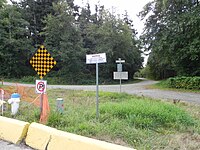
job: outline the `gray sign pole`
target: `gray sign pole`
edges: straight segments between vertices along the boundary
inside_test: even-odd
[[[99,96],[99,92],[98,81],[98,62],[96,62],[96,117],[98,121],[99,117],[99,98],[98,100]]]
[[[118,70],[119,73],[120,71],[120,94],[121,92],[121,77],[122,67],[122,63],[126,62],[124,61],[126,60],[121,60],[121,59],[120,57],[117,61],[116,59],[116,63],[119,63],[117,68]]]
[[[86,64],[96,64],[96,118],[98,121],[99,117],[99,87],[98,83],[99,85],[98,80],[98,63],[106,63],[106,53],[101,53],[99,54],[94,54],[86,55]]]
[[[121,71],[120,73],[120,94],[121,92]]]

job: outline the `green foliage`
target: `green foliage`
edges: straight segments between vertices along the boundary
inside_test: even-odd
[[[30,46],[31,40],[27,38],[28,34],[28,30],[26,28],[29,23],[25,20],[23,19],[22,15],[17,7],[15,6],[6,5],[6,6],[1,9],[0,10],[0,30],[1,34],[0,39],[0,67],[1,69],[0,76],[21,78],[22,76],[26,75],[31,74],[32,71],[29,64],[28,65],[29,53],[28,49],[30,48]]]
[[[165,83],[166,83],[167,86],[171,88],[184,89],[188,89],[199,90],[200,88],[200,77],[186,77],[182,76],[184,77],[179,77],[171,78],[167,79]]]
[[[35,83],[35,82],[37,78],[33,76],[25,76],[21,78],[20,81],[24,83]]]
[[[27,102],[22,101],[21,100],[20,105],[18,112],[15,116],[12,116],[10,112],[11,106],[7,104],[6,107],[7,105],[7,111],[5,111],[4,116],[17,119],[20,120],[22,120],[28,122],[38,122],[40,118],[40,109],[37,107]]]
[[[200,7],[199,3],[195,3],[195,4],[191,1],[184,0],[170,1],[162,1],[156,0],[147,4],[144,8],[140,15],[143,20],[147,16],[147,20],[145,24],[145,31],[141,38],[143,44],[146,51],[151,51],[148,62],[150,69],[150,74],[156,79],[163,79],[177,75],[182,76],[196,76],[200,75],[200,66],[199,61],[200,57],[200,47],[199,49],[200,41],[200,32],[199,28],[200,22],[200,18],[199,13]]]
[[[95,75],[95,65],[86,65],[85,60],[86,54],[102,53],[106,53],[107,57],[107,63],[99,65],[99,73],[102,78],[102,82],[110,82],[113,77],[113,72],[116,71],[116,65],[115,60],[119,58],[125,59],[124,70],[129,72],[129,78],[132,79],[134,74],[142,65],[142,58],[139,44],[140,44],[136,37],[136,33],[133,27],[132,22],[129,18],[127,12],[124,19],[120,19],[119,17],[113,15],[108,11],[104,9],[104,6],[96,5],[95,13],[92,14],[89,4],[82,8],[79,6],[75,5],[73,1],[63,0],[58,0],[44,1],[38,0],[32,1],[28,0],[12,1],[13,5],[6,5],[4,0],[0,0],[0,30],[1,34],[0,39],[0,65],[1,69],[0,76],[4,76],[6,78],[26,78],[35,74],[29,62],[30,58],[33,56],[39,45],[44,44],[47,49],[57,62],[56,66],[52,69],[51,74],[47,77],[53,77],[57,78],[64,83],[75,84],[91,84]]]

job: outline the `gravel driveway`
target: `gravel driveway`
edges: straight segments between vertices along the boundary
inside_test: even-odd
[[[121,91],[126,93],[140,96],[144,96],[159,99],[170,100],[177,99],[183,101],[191,102],[200,104],[200,93],[181,92],[165,90],[154,89],[148,88],[148,85],[151,85],[157,83],[157,81],[147,80],[143,79],[143,81],[138,83],[132,84],[123,84],[121,87]],[[83,86],[81,85],[47,85],[47,88],[55,89],[59,88],[64,89],[79,90],[92,91],[96,91],[96,85]],[[120,90],[120,86],[118,85],[100,85],[99,88],[100,91],[119,92]],[[26,84],[22,84],[20,85],[29,86],[33,86],[34,88],[34,85]],[[4,85],[12,85],[14,84],[10,83],[5,82]]]

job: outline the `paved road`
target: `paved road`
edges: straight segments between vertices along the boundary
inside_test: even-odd
[[[158,81],[147,80],[143,80],[143,81],[138,83],[132,84],[126,84],[122,85],[122,92],[129,93],[127,94],[132,94],[140,96],[144,96],[154,98],[168,100],[178,99],[178,100],[196,103],[200,104],[200,93],[196,93],[184,92],[171,91],[155,89],[148,88],[148,85],[154,84]],[[63,89],[80,90],[90,91],[94,91],[96,90],[96,86],[94,85],[85,86],[75,85],[47,85],[47,88],[55,89],[59,88]],[[119,92],[120,88],[119,85],[100,85],[99,88],[100,91]],[[26,84],[21,84],[25,86],[30,86],[34,87],[34,85]],[[13,85],[12,83],[8,83],[6,82],[3,84],[8,85]]]
[[[34,150],[32,149],[27,146],[22,144],[18,145],[11,144],[11,143],[0,140],[0,150]]]

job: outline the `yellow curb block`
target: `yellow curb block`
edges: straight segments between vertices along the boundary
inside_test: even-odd
[[[13,119],[0,116],[0,139],[5,140],[11,142],[15,144],[19,144],[23,138],[25,138],[28,128],[30,124],[30,123],[17,120]]]
[[[46,148],[53,132],[53,131],[58,130],[38,123],[34,123],[34,122],[30,124],[29,129],[27,133],[27,136],[25,140],[25,143],[31,147],[39,150],[46,150]]]
[[[130,148],[114,144],[113,144],[106,142],[97,140],[90,138],[85,137],[73,134],[62,131],[56,130],[58,131],[53,132],[52,135],[51,139],[48,145],[48,150],[132,150],[134,149]]]
[[[113,144],[106,142],[101,141],[90,138],[85,137],[69,133],[52,128],[41,124],[35,123],[31,123],[27,134],[26,141],[25,139],[26,144],[33,148],[41,150],[46,150],[44,149],[51,150],[133,150],[135,149],[125,147],[123,146]]]

